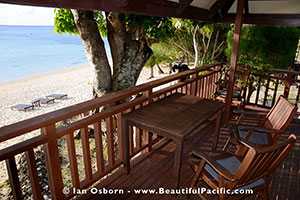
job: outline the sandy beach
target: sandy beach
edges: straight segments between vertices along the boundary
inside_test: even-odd
[[[40,75],[35,75],[21,80],[0,84],[0,127],[1,127],[26,119],[65,107],[88,100],[92,98],[92,87],[93,69],[87,64],[72,67]],[[68,99],[57,102],[53,104],[45,105],[32,111],[25,112],[12,110],[11,106],[18,104],[30,103],[34,99],[40,98],[53,93],[63,93],[68,94]],[[145,67],[139,77],[138,84],[149,81],[154,79],[148,79],[150,75],[150,68]],[[155,78],[159,78],[168,74],[159,75],[155,70]]]

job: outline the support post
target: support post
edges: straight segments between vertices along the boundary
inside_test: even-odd
[[[241,31],[243,23],[244,12],[246,0],[238,0],[237,11],[235,22],[235,28],[233,38],[232,53],[231,57],[230,68],[227,92],[226,100],[225,121],[226,122],[230,121],[231,113],[231,108],[233,92],[235,80],[235,74],[237,66],[239,54],[240,38]]]

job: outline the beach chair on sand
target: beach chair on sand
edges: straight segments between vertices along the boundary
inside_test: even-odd
[[[212,157],[200,152],[191,152],[191,158],[192,168],[195,174],[190,185],[194,188],[202,186],[206,188],[217,189],[223,188],[236,191],[243,189],[252,190],[254,194],[242,195],[243,190],[238,194],[231,195],[226,193],[218,194],[220,200],[238,199],[245,199],[245,197],[254,197],[254,195],[259,195],[261,199],[269,199],[268,196],[270,193],[271,177],[273,173],[286,157],[291,150],[296,140],[296,136],[291,134],[286,141],[280,144],[276,144],[266,147],[254,147],[250,144],[242,141],[240,145],[244,145],[247,151],[244,157],[239,157],[233,154],[225,153],[221,153],[218,155]],[[205,196],[202,197],[206,199]]]
[[[236,144],[236,140],[244,140],[257,145],[271,145],[275,143],[278,136],[283,133],[290,124],[294,118],[297,112],[297,106],[292,104],[286,100],[283,96],[280,96],[276,103],[272,108],[266,115],[258,116],[257,113],[251,112],[243,112],[237,121],[237,123],[233,125],[232,135],[230,136],[225,145],[223,151],[227,148],[228,144],[231,143]],[[251,117],[258,120],[260,122],[253,124],[247,122]]]
[[[32,104],[36,107],[39,107],[43,104],[51,104],[55,103],[55,99],[53,98],[40,98],[32,100]]]
[[[28,112],[26,111],[33,110],[34,109],[34,105],[32,104],[19,104],[12,106],[11,109],[14,110]]]
[[[57,100],[60,100],[65,99],[69,96],[66,94],[52,94],[45,96],[48,98],[53,98]]]

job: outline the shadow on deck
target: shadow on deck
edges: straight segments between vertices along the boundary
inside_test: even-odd
[[[82,199],[128,199],[132,200],[147,199],[161,199],[165,200],[182,199],[200,199],[198,195],[188,197],[187,195],[160,195],[156,194],[152,195],[133,194],[135,189],[147,189],[170,188],[175,188],[176,178],[173,174],[174,151],[177,146],[172,142],[167,142],[145,158],[135,163],[132,163],[132,169],[129,175],[123,174],[111,180],[107,183],[97,187],[113,188],[117,189],[121,188],[124,189],[124,194],[120,195],[111,195],[107,196],[99,195],[87,195]],[[300,198],[300,120],[295,122],[289,127],[289,132],[297,135],[297,142],[294,148],[287,158],[277,170],[273,177],[272,187],[270,199],[275,200],[296,200]],[[189,187],[190,182],[193,175],[192,171],[188,163],[188,154],[193,150],[201,151],[210,154],[214,154],[211,152],[212,146],[212,139],[215,137],[210,137],[210,129],[209,127],[200,134],[185,142],[181,184],[182,188]],[[222,127],[217,151],[221,151],[229,134],[230,130]],[[287,133],[281,136],[281,138],[285,138],[289,135]],[[256,199],[255,197],[251,197],[251,199]]]

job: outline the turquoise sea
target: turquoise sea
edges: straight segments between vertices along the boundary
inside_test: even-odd
[[[69,67],[76,65],[87,63],[82,44],[78,36],[55,33],[52,26],[0,26],[0,83],[20,79],[32,75],[38,75],[38,74]],[[105,43],[108,48],[107,39]]]

